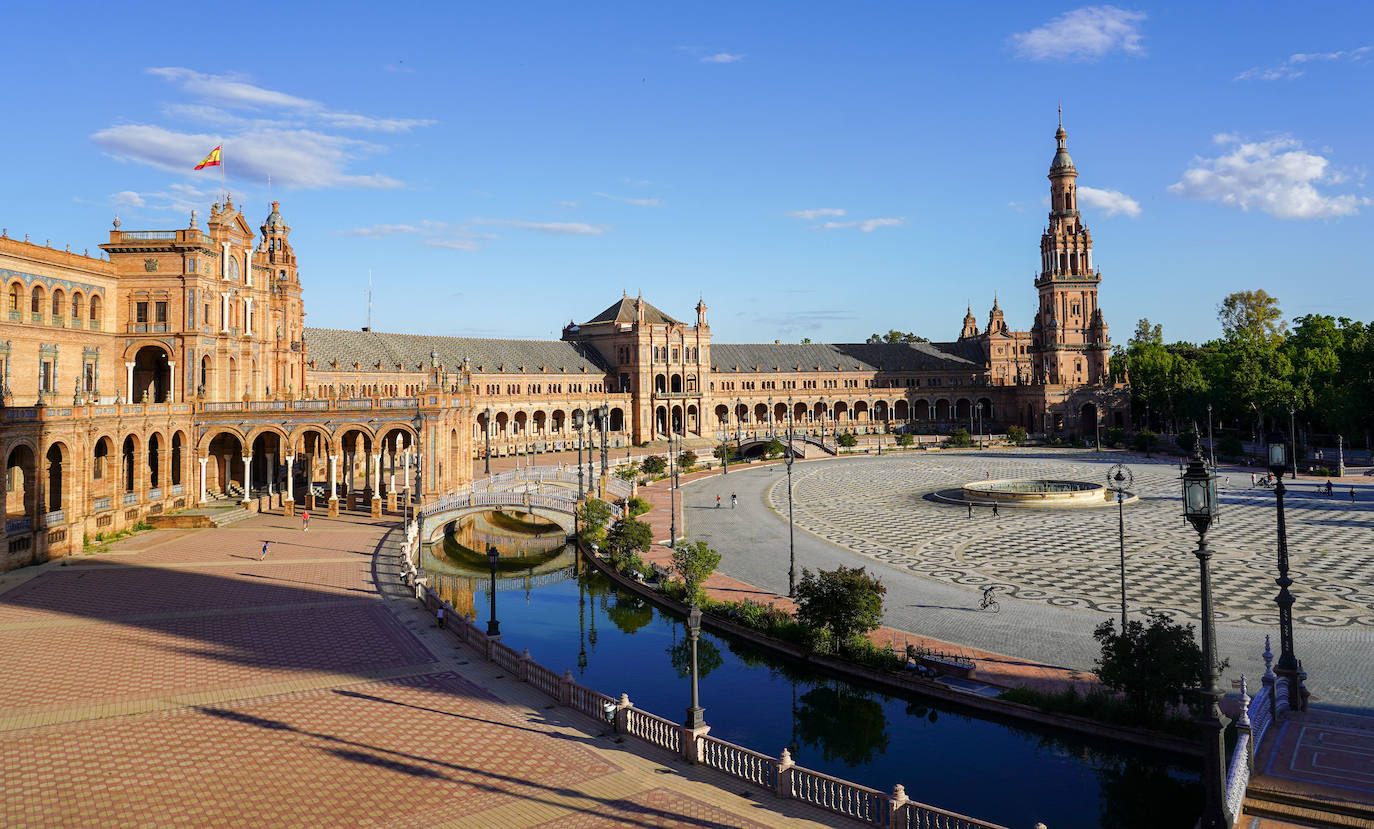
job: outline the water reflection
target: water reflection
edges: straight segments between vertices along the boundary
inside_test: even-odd
[[[818,685],[801,695],[793,711],[796,734],[803,745],[818,749],[826,762],[838,762],[850,766],[865,765],[888,749],[887,718],[882,704],[869,692],[840,681],[833,681]]]

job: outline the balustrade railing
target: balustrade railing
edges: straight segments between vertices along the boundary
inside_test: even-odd
[[[110,509],[112,504],[112,499],[109,497],[102,497],[94,499],[92,507],[93,511],[102,511]]]
[[[160,500],[163,495],[161,488],[152,488],[148,494],[149,500]]]
[[[626,731],[630,734],[674,753],[681,753],[682,739],[681,728],[676,724],[668,720],[632,707],[625,710]]]
[[[1289,710],[1287,678],[1278,678],[1271,672],[1273,655],[1270,646],[1270,640],[1267,635],[1263,656],[1265,667],[1261,690],[1253,699],[1249,696],[1246,678],[1242,675],[1239,684],[1242,696],[1242,707],[1236,722],[1237,737],[1227,771],[1225,796],[1228,810],[1237,826],[1242,816],[1242,807],[1254,765],[1254,756],[1270,726],[1285,712]]]
[[[878,826],[890,826],[891,809],[888,794],[802,767],[793,766],[785,772],[790,776],[789,793],[790,797],[858,821]]]
[[[44,526],[51,527],[65,523],[65,510],[56,510],[48,512],[44,516]]]
[[[719,770],[731,776],[773,791],[777,789],[778,769],[778,759],[707,735],[702,737],[701,764]]]
[[[500,643],[496,643],[491,646],[492,661],[505,670],[512,673],[518,672],[520,667],[520,655],[512,649]]]

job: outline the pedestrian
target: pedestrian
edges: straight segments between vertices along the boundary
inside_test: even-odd
[[[302,511],[302,526],[303,532],[308,533],[310,522],[310,515],[308,511]]]
[[[973,518],[973,506],[971,500],[968,504],[968,518],[971,519]]]
[[[1333,486],[1332,481],[1328,480],[1325,486],[1325,493],[1327,497],[1331,497],[1333,494]]]
[[[718,494],[716,498],[715,506],[718,510],[721,506],[721,502],[722,500],[720,495]]]
[[[436,610],[437,627],[443,628],[445,623],[445,612],[442,603]]]
[[[732,510],[736,508],[737,502],[737,496],[734,492],[731,495],[731,504]]]
[[[1352,485],[1350,488],[1349,493],[1350,499],[1352,503],[1356,501],[1356,494],[1355,487]]]
[[[1256,485],[1256,473],[1252,472],[1250,473],[1251,485],[1251,489]]]
[[[992,505],[992,513],[993,517],[997,517],[999,514],[999,509],[998,505],[995,501]]]
[[[269,550],[269,541],[264,540],[262,548],[260,557],[259,561],[265,560],[268,554]]]

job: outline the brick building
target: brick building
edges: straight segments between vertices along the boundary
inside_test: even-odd
[[[1077,210],[1076,173],[1061,125],[1050,173],[1052,211],[1042,239],[1037,308],[1031,331],[1011,331],[995,298],[983,331],[969,309],[957,338],[946,342],[830,344],[713,343],[704,300],[689,324],[627,294],[585,322],[567,324],[559,341],[464,338],[305,328],[301,276],[287,226],[275,201],[256,233],[231,199],[213,206],[203,230],[194,211],[183,230],[125,231],[117,218],[98,259],[0,235],[0,273],[8,313],[0,317],[0,452],[6,460],[4,570],[80,548],[83,538],[113,532],[158,514],[227,497],[250,505],[274,494],[285,506],[333,509],[353,498],[378,515],[404,493],[427,499],[469,483],[473,457],[571,449],[577,422],[603,423],[611,446],[639,444],[679,433],[715,442],[784,424],[814,432],[943,431],[963,424],[1077,436],[1122,423],[1127,393],[1106,375],[1110,340],[1096,297],[1100,274],[1092,265],[1092,240]]]

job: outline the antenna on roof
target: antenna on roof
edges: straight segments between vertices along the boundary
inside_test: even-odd
[[[371,331],[372,325],[372,292],[373,282],[371,269],[369,269],[368,276],[368,285],[366,293],[367,301],[366,324],[363,329],[365,331]]]

